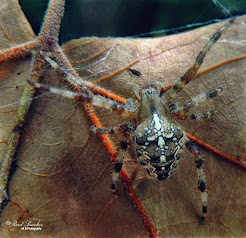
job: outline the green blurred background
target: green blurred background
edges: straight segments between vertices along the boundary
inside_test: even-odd
[[[227,17],[225,13],[214,4],[213,1],[203,0],[117,0],[67,0],[64,19],[62,23],[61,36],[61,44],[71,39],[87,36],[135,36],[143,33],[169,29],[174,29],[165,33],[173,33],[191,29],[193,27],[188,24],[204,23],[216,19],[223,19]],[[19,0],[21,6],[33,28],[36,34],[39,32],[40,27],[47,4],[48,0]],[[232,15],[241,15],[246,13],[246,0],[221,0],[220,2],[231,11]],[[184,29],[179,29],[182,25]],[[150,36],[150,34],[145,34],[145,36]],[[161,36],[166,34],[162,32]]]

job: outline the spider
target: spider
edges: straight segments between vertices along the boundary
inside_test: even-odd
[[[208,52],[220,37],[223,31],[233,24],[235,17],[226,23],[223,27],[212,36],[196,58],[195,63],[187,70],[185,74],[176,81],[169,91],[163,92],[161,83],[157,82],[140,90],[138,86],[133,87],[137,100],[135,101],[129,97],[124,105],[99,95],[94,95],[88,90],[84,93],[78,93],[60,89],[43,84],[33,82],[28,80],[28,83],[35,87],[72,99],[90,102],[94,106],[100,107],[112,110],[128,119],[125,123],[117,127],[107,128],[101,128],[93,127],[92,131],[98,134],[115,134],[120,133],[124,135],[126,140],[121,141],[117,159],[113,171],[111,189],[114,194],[117,190],[117,182],[119,178],[119,174],[122,168],[125,155],[128,145],[129,139],[134,141],[136,154],[142,166],[150,176],[158,180],[166,180],[175,170],[180,159],[183,147],[183,145],[192,153],[195,158],[195,164],[197,169],[198,187],[201,193],[202,211],[202,222],[204,221],[207,210],[208,201],[205,183],[205,174],[203,168],[203,158],[197,145],[187,137],[176,120],[198,120],[209,119],[215,112],[211,111],[195,114],[189,113],[189,110],[196,105],[208,99],[216,97],[223,89],[219,87],[201,94],[188,101],[181,106],[174,100],[177,95],[195,76],[203,62],[204,58]],[[61,69],[59,65],[49,57],[46,53],[41,51],[41,55],[45,58],[54,69]],[[66,72],[70,78],[73,77]]]

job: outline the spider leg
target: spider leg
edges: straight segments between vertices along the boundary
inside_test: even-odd
[[[204,222],[206,213],[207,213],[207,207],[208,201],[205,183],[205,174],[203,168],[203,158],[200,153],[200,151],[196,144],[192,141],[186,137],[186,141],[185,144],[188,150],[193,154],[196,159],[196,163],[198,180],[198,189],[199,189],[201,193],[202,209],[202,216],[201,221]]]
[[[223,91],[223,88],[221,87],[216,88],[218,89],[213,89],[204,93],[200,94],[192,99],[186,102],[179,110],[180,112],[184,112],[185,113],[189,111],[192,107],[201,103],[208,99],[211,99],[219,95],[219,93]]]
[[[211,117],[214,113],[214,112],[212,109],[211,111],[200,113],[198,113],[186,114],[186,118],[189,120],[199,120],[210,119]]]
[[[106,127],[101,128],[93,126],[91,126],[91,129],[94,133],[99,134],[117,134],[121,133],[125,136],[129,136],[129,134],[135,131],[135,128],[131,125],[133,125],[133,120],[131,119],[124,123],[119,126],[115,127],[105,128]]]
[[[185,113],[186,114],[181,114],[178,112],[174,112],[170,115],[172,115],[172,118],[179,120],[199,120],[210,119],[211,117],[214,113],[214,112],[212,109],[211,111],[200,113],[193,113],[189,114]]]
[[[117,158],[116,163],[115,163],[112,177],[112,181],[111,186],[112,192],[114,195],[117,191],[117,184],[119,179],[119,175],[123,165],[124,160],[126,155],[126,151],[128,146],[128,143],[125,141],[121,141],[120,146],[120,147]],[[122,133],[125,137],[129,138],[130,134],[135,131],[135,129],[132,125],[135,121],[132,120],[134,119],[131,119],[121,125],[117,127],[109,128],[104,128],[92,127],[92,131],[95,133],[102,134],[117,134]]]
[[[117,184],[119,180],[120,174],[120,172],[122,168],[124,160],[125,160],[127,147],[128,147],[128,143],[125,141],[121,141],[116,163],[115,163],[113,172],[112,177],[112,181],[111,186],[112,192],[114,195],[117,191]]]
[[[116,162],[114,165],[114,168],[112,176],[112,181],[111,185],[112,193],[115,194],[117,193],[117,185],[119,180],[120,172],[122,168],[123,164],[124,161],[126,156],[126,152],[128,145],[127,141],[121,141],[120,146],[117,157]],[[133,122],[133,120],[128,120],[127,122],[117,127],[109,128],[104,128],[92,127],[92,131],[95,133],[102,134],[117,134],[122,133],[124,136],[129,138],[130,134],[134,131],[135,131],[135,128],[131,126]]]
[[[213,35],[196,58],[196,60],[194,64],[191,68],[187,70],[185,74],[177,80],[170,90],[169,90],[163,95],[165,100],[168,101],[175,97],[178,92],[182,90],[185,86],[187,84],[194,78],[196,74],[203,62],[204,58],[209,51],[216,42],[220,37],[223,31],[227,29],[227,28],[231,26],[235,19],[236,18],[233,18],[227,22],[222,28]]]
[[[81,84],[79,80],[70,73],[64,68],[59,65],[52,59],[48,56],[48,54],[41,50],[39,52],[42,56],[51,66],[54,69],[58,72],[63,73],[65,76],[66,74],[66,80],[70,83],[75,87],[79,89],[81,89],[85,90],[87,94],[90,94],[91,92],[85,85]]]
[[[135,108],[126,106],[125,105],[106,98],[105,97],[89,94],[73,92],[66,90],[65,90],[47,85],[34,82],[27,80],[27,82],[36,88],[39,88],[49,92],[55,94],[71,99],[81,101],[86,101],[90,103],[94,106],[95,106],[108,109],[114,111],[120,115],[125,117],[127,118],[131,118],[135,116]]]
[[[169,113],[173,118],[181,120],[185,120],[190,119],[190,120],[199,119],[207,119],[211,117],[213,115],[214,111],[210,111],[202,113],[192,114],[187,114],[191,108],[205,101],[205,100],[213,98],[217,96],[223,89],[220,87],[216,88],[218,89],[213,89],[204,93],[200,94],[192,99],[186,102],[183,106],[179,108],[176,102],[171,103],[169,106]]]

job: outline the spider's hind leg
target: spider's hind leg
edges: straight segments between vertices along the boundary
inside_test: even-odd
[[[114,164],[114,168],[112,176],[112,181],[111,185],[112,193],[115,194],[117,193],[117,186],[119,179],[121,168],[122,170],[123,163],[125,159],[127,153],[127,149],[128,145],[127,141],[121,141],[116,163]]]
[[[199,149],[196,144],[192,141],[190,139],[186,138],[185,146],[186,146],[189,151],[193,154],[196,159],[197,174],[198,180],[198,189],[200,190],[201,194],[202,209],[202,213],[201,222],[204,223],[206,212],[207,214],[207,208],[208,200],[205,183],[205,173],[203,167],[203,161],[204,161]]]
[[[122,168],[125,158],[127,154],[128,142],[124,140],[123,139],[120,143],[120,148],[119,148],[117,157],[112,176],[112,181],[111,186],[112,192],[114,195],[117,191],[117,185],[119,180],[120,172]],[[131,119],[117,127],[107,128],[100,128],[92,126],[91,129],[94,133],[101,134],[121,134],[128,139],[130,138],[130,134],[135,131],[134,124],[134,119]]]

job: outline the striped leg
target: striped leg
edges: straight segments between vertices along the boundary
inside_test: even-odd
[[[183,106],[179,108],[177,104],[178,103],[171,103],[169,106],[169,113],[171,114],[173,118],[175,118],[179,120],[192,120],[196,119],[200,120],[203,119],[207,119],[211,117],[214,113],[214,111],[210,111],[202,113],[191,114],[187,113],[193,107],[203,102],[208,99],[210,99],[216,97],[218,94],[224,90],[220,87],[216,88],[218,89],[215,89],[208,91],[205,93],[201,94],[190,100],[186,102]]]
[[[122,168],[123,164],[125,158],[127,153],[126,152],[128,145],[126,141],[121,141],[120,146],[119,152],[118,154],[116,163],[115,163],[112,177],[112,181],[111,186],[112,192],[114,195],[117,191],[117,186],[119,179],[120,172]]]
[[[211,99],[219,95],[219,93],[223,91],[223,88],[221,87],[216,88],[218,89],[213,89],[197,96],[194,98],[186,102],[179,110],[180,112],[184,112],[185,113],[189,111],[192,107],[199,104],[203,102],[207,99]]]
[[[207,207],[208,201],[205,184],[205,174],[202,166],[203,164],[203,158],[200,153],[199,149],[194,142],[190,140],[187,137],[187,140],[185,144],[188,150],[193,154],[196,159],[196,163],[198,180],[198,189],[199,189],[201,193],[202,209],[202,215],[201,222],[204,223],[206,212],[207,214]]]
[[[101,128],[93,126],[91,126],[91,131],[95,133],[96,134],[118,134],[120,133],[124,135],[124,136],[128,136],[135,131],[135,128],[132,126],[134,122],[134,120],[128,120],[128,121],[120,125],[120,126],[108,128],[105,127]]]
[[[187,119],[192,120],[199,120],[210,119],[211,117],[214,113],[214,111],[212,110],[210,111],[201,113],[187,114]]]
[[[233,18],[227,22],[220,30],[213,35],[207,43],[202,50],[198,55],[196,59],[195,64],[180,78],[175,83],[170,90],[169,90],[163,95],[166,101],[169,101],[176,96],[176,94],[184,88],[186,84],[188,84],[195,76],[200,67],[201,66],[206,55],[212,47],[220,37],[224,30],[231,26],[234,21],[235,18]]]
[[[87,94],[91,93],[89,89],[84,85],[80,83],[80,82],[75,76],[70,73],[64,68],[59,65],[52,59],[47,55],[50,55],[50,52],[45,52],[41,50],[39,52],[43,57],[52,67],[53,68],[58,72],[62,73],[66,76],[66,80],[70,83],[75,87],[79,89],[81,89],[85,90]]]
[[[108,109],[114,111],[120,115],[121,115],[127,118],[131,118],[135,116],[135,108],[130,108],[126,106],[125,105],[103,97],[90,94],[78,93],[66,90],[65,90],[47,85],[34,82],[27,80],[28,83],[36,88],[39,88],[49,92],[55,94],[71,99],[81,101],[86,101],[90,103],[94,106],[95,106]]]
[[[126,154],[126,152],[128,145],[126,141],[121,141],[116,163],[115,163],[112,177],[112,181],[111,185],[112,193],[115,194],[117,193],[117,186],[119,179],[120,172],[122,168],[123,164]],[[131,132],[132,132],[136,129],[133,127],[129,125],[132,125],[132,120],[128,120],[127,122],[117,127],[107,128],[100,128],[92,126],[91,129],[94,133],[101,134],[117,134],[121,133],[126,136],[129,136]]]

